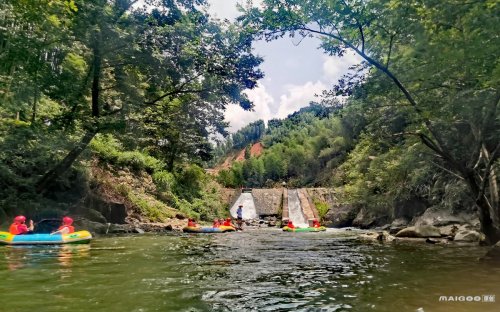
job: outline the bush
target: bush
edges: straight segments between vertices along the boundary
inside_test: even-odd
[[[165,192],[172,191],[173,188],[175,184],[175,179],[174,175],[166,171],[158,171],[154,173],[152,177],[155,184],[159,192]]]

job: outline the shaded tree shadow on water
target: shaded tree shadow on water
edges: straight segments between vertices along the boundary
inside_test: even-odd
[[[68,268],[72,267],[72,261],[76,259],[81,259],[90,258],[90,253],[91,247],[87,244],[78,244],[74,245],[70,244],[65,244],[61,245],[34,245],[12,246],[2,246],[0,253],[4,256],[0,263],[5,265],[9,271],[13,271],[23,269],[44,269],[46,266],[57,265]]]

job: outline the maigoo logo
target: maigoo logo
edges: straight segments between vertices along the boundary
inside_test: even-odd
[[[7,234],[2,234],[4,233],[0,234],[0,239],[4,239],[8,238],[9,235]]]
[[[78,238],[78,234],[72,234],[68,237],[71,238]]]
[[[440,296],[439,299],[440,302],[491,302],[489,303],[495,302],[495,295],[478,295],[474,296]]]

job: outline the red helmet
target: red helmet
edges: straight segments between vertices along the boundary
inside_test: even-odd
[[[20,216],[16,216],[14,219],[14,222],[17,223],[22,223],[26,221],[26,217],[21,215]]]
[[[69,217],[65,216],[62,220],[63,220],[63,224],[66,225],[71,225],[73,223],[73,219]]]

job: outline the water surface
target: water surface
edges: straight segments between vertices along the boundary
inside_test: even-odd
[[[90,245],[0,247],[0,311],[260,311],[500,311],[500,264],[478,260],[487,250],[482,247],[448,247],[418,244],[382,244],[361,242],[349,231],[330,230],[322,233],[290,233],[274,229],[248,230],[244,232],[206,235],[192,234],[144,235],[96,238]],[[440,302],[438,297],[443,296],[473,296],[496,295],[496,302]]]

